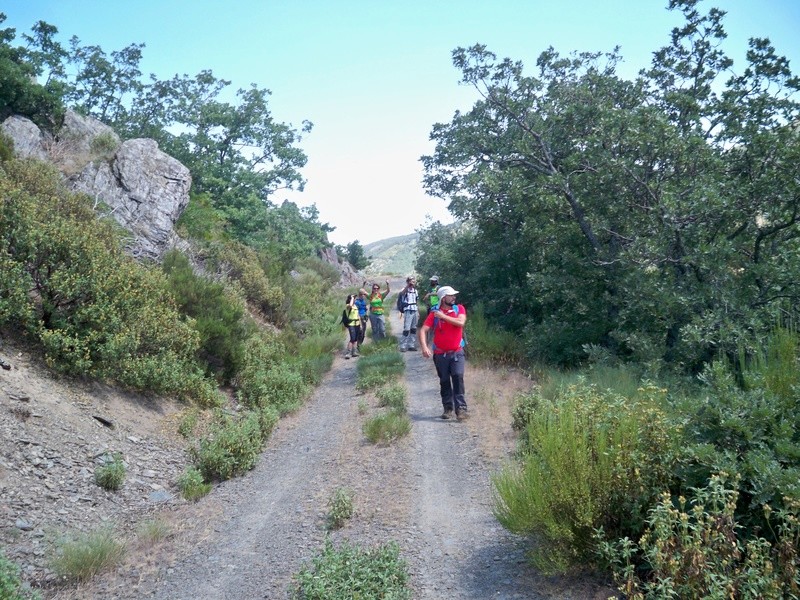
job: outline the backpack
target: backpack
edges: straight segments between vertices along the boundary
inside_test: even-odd
[[[462,327],[462,333],[461,348],[465,348],[468,342],[467,341],[466,333],[464,327]],[[457,304],[452,306],[456,316],[460,313],[459,306]],[[434,317],[433,330],[435,330],[437,326],[438,318]]]
[[[396,307],[399,313],[403,313],[407,305],[407,293],[403,292],[399,292],[396,303]]]

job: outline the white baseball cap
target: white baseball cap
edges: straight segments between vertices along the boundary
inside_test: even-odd
[[[449,295],[455,295],[459,293],[459,292],[450,286],[445,285],[438,288],[437,292],[437,296],[441,297]]]

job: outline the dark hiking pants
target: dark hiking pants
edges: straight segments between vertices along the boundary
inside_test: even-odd
[[[465,398],[464,380],[465,364],[465,358],[463,350],[439,354],[434,354],[433,358],[440,383],[440,392],[443,406],[445,410],[452,410],[461,411],[467,409]]]

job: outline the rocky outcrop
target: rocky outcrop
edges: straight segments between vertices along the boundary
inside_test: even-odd
[[[20,158],[33,158],[41,160],[48,160],[48,154],[45,148],[45,138],[38,126],[28,119],[20,116],[12,115],[0,124],[0,130],[13,141],[15,154]]]
[[[166,250],[184,244],[174,231],[174,225],[188,203],[191,177],[188,169],[177,160],[160,151],[155,141],[147,139],[127,140],[120,146],[111,162],[92,162],[69,181],[74,190],[86,193],[100,200],[109,207],[110,213],[116,220],[133,234],[133,240],[128,249],[136,257],[158,260]]]
[[[340,273],[340,285],[343,287],[349,287],[354,285],[359,286],[364,280],[363,276],[356,271],[349,262],[345,261],[340,262],[335,247],[331,247],[323,249],[319,253],[320,259],[332,265],[338,269]]]
[[[188,169],[177,160],[160,151],[156,142],[148,139],[129,140],[123,143],[112,129],[93,118],[83,117],[72,111],[67,111],[64,124],[56,136],[43,133],[31,120],[14,115],[3,122],[0,129],[13,140],[16,155],[22,158],[34,158],[51,162],[61,171],[68,186],[91,197],[132,235],[127,247],[128,252],[138,258],[159,260],[166,251],[174,247],[185,248],[185,243],[175,234],[174,225],[188,203],[191,177]]]

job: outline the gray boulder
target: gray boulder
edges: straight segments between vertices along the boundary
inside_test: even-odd
[[[38,126],[28,119],[17,115],[12,115],[0,124],[0,130],[13,141],[15,155],[20,158],[33,158],[41,160],[48,160],[48,154],[45,148],[45,138]]]
[[[159,150],[156,141],[149,139],[134,139],[122,143],[111,162],[94,162],[89,164],[76,176],[70,179],[70,186],[77,191],[83,192],[108,206],[111,216],[132,233],[133,237],[128,249],[135,257],[159,260],[168,249],[184,245],[174,230],[174,225],[188,203],[191,178],[189,171],[183,164]]]

